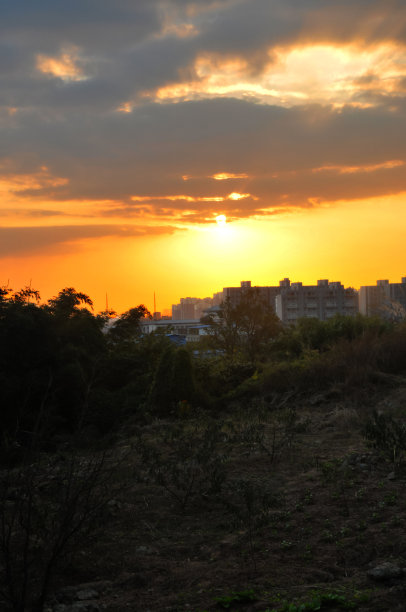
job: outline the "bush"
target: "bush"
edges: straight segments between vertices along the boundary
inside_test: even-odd
[[[54,572],[67,555],[72,555],[88,536],[99,527],[107,504],[117,494],[116,465],[108,465],[105,455],[96,455],[90,458],[72,454],[51,457],[12,469],[1,471],[0,476],[0,601],[3,609],[42,611],[49,590]]]
[[[395,419],[390,415],[382,413],[380,414],[374,411],[372,416],[367,422],[364,429],[364,437],[367,439],[371,446],[379,451],[390,461],[397,465],[402,462],[404,453],[406,450],[406,425]]]

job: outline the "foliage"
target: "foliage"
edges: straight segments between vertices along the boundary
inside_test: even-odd
[[[0,474],[0,595],[4,606],[20,612],[27,610],[42,610],[56,569],[68,555],[72,555],[101,524],[106,506],[117,492],[116,465],[109,465],[104,455],[94,455],[91,459],[73,454],[65,455],[44,458],[13,469],[3,470]]]
[[[155,413],[164,415],[174,411],[179,402],[186,402],[191,403],[195,400],[196,393],[193,369],[190,354],[186,349],[182,348],[175,349],[172,345],[168,345],[161,354],[153,379],[149,395],[149,402]]]
[[[0,461],[18,461],[27,449],[35,447],[50,450],[77,432],[91,436],[106,435],[122,426],[128,417],[147,420],[153,415],[164,416],[174,414],[185,417],[200,407],[221,411],[230,406],[241,405],[255,398],[273,401],[279,393],[317,390],[338,384],[355,389],[379,377],[379,373],[400,374],[406,371],[406,328],[393,326],[377,318],[336,316],[324,323],[315,319],[300,320],[296,327],[282,329],[273,312],[255,288],[244,292],[239,304],[223,303],[218,316],[210,315],[210,340],[216,352],[195,354],[184,348],[177,348],[162,334],[140,335],[140,319],[150,316],[144,304],[130,309],[107,328],[106,321],[113,313],[93,314],[91,298],[69,286],[63,289],[45,305],[39,305],[39,293],[29,286],[15,292],[4,286],[0,291],[0,394],[1,412]]]
[[[256,552],[254,538],[259,529],[265,525],[269,520],[269,514],[270,508],[275,504],[275,496],[273,491],[271,492],[265,483],[259,483],[244,478],[229,482],[226,496],[222,499],[227,511],[231,514],[235,523],[239,528],[243,527],[246,531],[246,535],[248,542],[250,558],[255,572],[257,571]]]
[[[398,465],[402,462],[404,453],[406,450],[406,425],[395,419],[390,414],[380,413],[374,411],[372,416],[367,422],[364,429],[364,435],[372,447],[382,452],[387,459]]]
[[[200,401],[202,401],[202,395],[206,403],[221,407],[230,399],[238,398],[244,395],[244,389],[240,387],[255,375],[257,369],[255,364],[249,363],[244,360],[235,360],[231,361],[219,355],[209,357],[205,356],[196,357],[195,355],[192,362],[195,381],[200,395]],[[255,389],[250,388],[250,393],[255,394]]]
[[[144,305],[140,305],[130,309],[122,314],[114,323],[110,328],[108,333],[110,338],[115,342],[132,341],[140,336],[141,332],[140,327],[140,320],[144,318],[152,318],[152,315]]]
[[[87,295],[81,292],[77,292],[73,287],[69,287],[60,291],[57,296],[49,300],[48,301],[48,306],[51,312],[57,316],[65,318],[70,317],[79,312],[79,306],[82,304],[87,305],[93,308],[93,302]]]
[[[51,450],[60,438],[92,429],[104,434],[138,404],[145,400],[157,358],[144,343],[138,349],[134,342],[109,345],[103,332],[104,320],[82,306],[93,306],[89,296],[72,288],[65,288],[43,306],[37,304],[38,292],[28,287],[13,294],[11,290],[3,288],[0,294],[0,341],[2,348],[0,359],[0,402],[2,409],[0,416],[0,461],[19,461],[28,449],[41,448]],[[146,307],[140,306],[124,317],[130,336]],[[120,370],[116,365],[125,361],[127,367]],[[121,338],[126,337],[122,328]]]
[[[359,602],[364,601],[365,597],[358,593],[357,593],[355,598],[350,599],[343,593],[334,591],[330,592],[326,592],[314,591],[311,599],[301,603],[286,603],[283,608],[278,611],[281,612],[310,612],[330,608],[354,609],[357,608]],[[278,612],[275,608],[265,612]]]
[[[257,289],[251,288],[243,292],[239,303],[234,304],[227,298],[220,307],[218,314],[210,314],[202,318],[202,322],[209,326],[208,332],[212,341],[212,345],[215,349],[223,351],[227,358],[234,359],[240,354],[252,362],[262,356],[270,340],[278,334],[281,328],[280,322],[273,309],[263,298]]]
[[[257,597],[253,589],[246,589],[248,590],[234,591],[229,595],[224,596],[215,598],[218,606],[224,609],[229,609],[234,603],[241,604],[248,603],[252,602],[257,601]]]
[[[155,436],[153,442],[143,437],[139,441],[139,448],[146,477],[165,489],[177,503],[183,512],[192,501],[202,496],[217,495],[221,490],[226,479],[225,464],[228,456],[219,448],[224,439],[221,424],[210,422],[206,425],[202,424],[190,429],[186,423],[169,429],[159,436]]]
[[[262,452],[270,465],[274,464],[281,459],[282,455],[288,453],[293,449],[298,433],[303,430],[303,424],[298,423],[297,413],[294,407],[282,408],[275,411],[260,409],[248,411],[245,419],[234,427],[234,435],[233,440],[247,447],[249,452]]]

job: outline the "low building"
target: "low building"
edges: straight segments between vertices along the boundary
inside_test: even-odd
[[[171,339],[172,337],[177,339],[177,343],[180,343],[180,338],[184,338],[186,343],[196,341],[202,336],[206,334],[207,325],[198,324],[195,319],[183,320],[168,320],[162,319],[160,320],[144,319],[140,323],[141,331],[143,334],[147,334],[160,331]]]

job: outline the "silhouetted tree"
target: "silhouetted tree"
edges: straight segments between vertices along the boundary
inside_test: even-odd
[[[60,291],[57,296],[48,300],[48,305],[51,311],[54,315],[68,318],[78,312],[80,311],[79,307],[82,303],[93,308],[93,302],[87,295],[81,292],[77,292],[73,287],[69,287]]]
[[[281,330],[281,324],[273,309],[255,288],[250,288],[243,292],[239,303],[234,305],[228,298],[222,304],[218,312],[204,316],[201,321],[209,326],[208,330],[213,347],[224,352],[228,358],[234,359],[238,354],[253,361],[262,355],[267,345]]]
[[[40,300],[40,294],[38,290],[33,289],[29,286],[26,286],[25,288],[15,293],[12,298],[13,301],[23,303],[29,303],[32,299],[38,304]]]
[[[140,336],[141,331],[140,326],[140,320],[144,318],[152,318],[152,316],[148,309],[143,304],[128,310],[121,315],[110,329],[109,332],[109,336],[116,342],[127,340],[133,340]]]

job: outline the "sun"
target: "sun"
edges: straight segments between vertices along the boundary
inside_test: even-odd
[[[215,218],[217,225],[221,226],[225,226],[227,222],[227,219],[225,215],[221,214],[222,215],[219,215]]]

